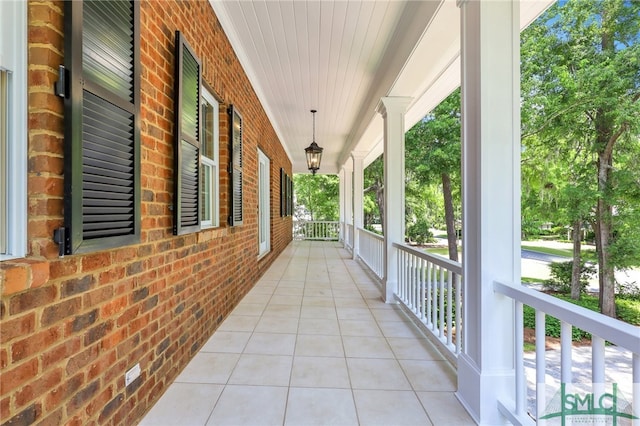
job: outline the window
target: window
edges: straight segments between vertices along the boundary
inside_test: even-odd
[[[258,222],[259,240],[259,256],[264,255],[270,251],[270,165],[270,159],[260,150],[258,150],[258,204],[259,218]]]
[[[229,223],[233,226],[243,224],[243,131],[242,117],[239,112],[231,105],[229,112],[231,124],[230,128],[231,162],[230,168],[231,174],[232,189],[231,200],[231,214],[229,217]]]
[[[218,147],[219,141],[219,104],[210,92],[203,88],[201,115],[202,119],[201,165],[201,222],[202,226],[219,226],[219,151]]]
[[[115,0],[107,2],[79,1],[65,2],[65,66],[68,71],[65,104],[65,196],[64,203],[66,236],[65,253],[70,254],[120,246],[140,242],[140,140],[139,117],[140,105],[139,2]]]
[[[0,1],[0,26],[4,35],[0,38],[0,260],[24,257],[27,251],[27,51],[27,2],[6,2]]]
[[[175,108],[174,172],[174,234],[178,235],[198,231],[200,227],[200,150],[201,113],[200,109],[201,63],[180,32],[176,30],[176,41],[175,94],[176,104]]]

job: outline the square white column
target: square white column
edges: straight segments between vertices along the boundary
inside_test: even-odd
[[[411,100],[409,97],[383,97],[380,102],[377,109],[384,119],[384,200],[385,204],[384,221],[384,258],[383,297],[386,303],[395,303],[395,293],[397,289],[398,275],[398,262],[397,249],[393,247],[393,243],[403,243],[405,226],[404,175],[405,177],[404,162],[405,131],[404,120],[405,112]]]
[[[360,250],[359,243],[359,229],[363,228],[364,224],[363,212],[364,170],[364,161],[365,153],[355,152],[351,154],[353,162],[353,207],[354,229],[353,260],[358,258]]]
[[[480,424],[504,424],[507,420],[498,412],[497,399],[507,403],[514,400],[515,379],[514,360],[514,308],[512,299],[494,293],[493,282],[520,283],[520,137],[519,10],[519,1],[458,0],[461,11],[462,106],[463,283],[464,304],[463,311],[463,349],[458,361],[458,397]]]

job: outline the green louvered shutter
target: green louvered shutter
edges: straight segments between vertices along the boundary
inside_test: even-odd
[[[65,220],[67,242],[64,253],[84,252],[136,243],[140,237],[140,158],[139,97],[140,78],[139,65],[139,2],[114,0],[110,1],[65,1],[65,65],[68,71],[69,86],[65,103]]]
[[[243,128],[242,117],[235,107],[231,106],[229,109],[230,124],[230,137],[231,159],[230,172],[231,170],[231,213],[229,217],[229,224],[233,226],[242,225],[243,221]]]
[[[176,104],[175,108],[174,175],[174,224],[173,231],[175,235],[183,234],[198,231],[200,227],[200,192],[199,188],[200,180],[200,104],[201,66],[200,62],[179,31],[176,31],[176,43],[175,94]]]

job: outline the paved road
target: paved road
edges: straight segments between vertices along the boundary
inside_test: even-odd
[[[570,261],[571,258],[562,256],[552,255],[540,252],[525,249],[521,249],[521,255],[522,259],[538,260],[539,261],[551,263],[552,262],[557,262]]]

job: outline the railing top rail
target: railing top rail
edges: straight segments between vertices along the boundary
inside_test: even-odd
[[[304,220],[294,220],[293,222],[294,224],[309,223],[319,223],[334,224],[338,224],[341,222],[337,221],[330,221]]]
[[[383,241],[384,239],[384,237],[383,236],[368,230],[363,228],[358,228],[358,231],[366,234],[376,239]]]
[[[451,272],[462,275],[462,264],[440,256],[428,253],[404,244],[397,243],[393,243],[393,246],[399,249],[410,253],[420,258],[428,261],[439,266],[451,271]]]
[[[640,346],[640,327],[631,325],[607,316],[556,298],[547,294],[522,286],[513,286],[494,281],[494,291],[512,298],[560,320],[571,324],[585,331],[600,337],[614,344],[638,353]]]

